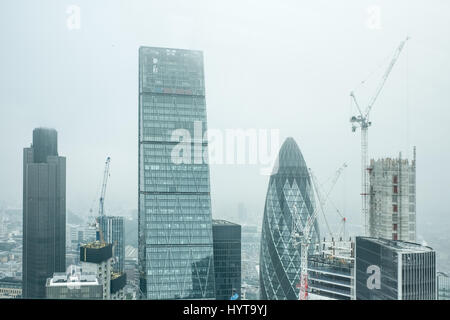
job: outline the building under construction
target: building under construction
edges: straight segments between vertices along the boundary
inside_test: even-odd
[[[370,195],[369,226],[369,235],[372,237],[416,242],[416,153],[414,147],[414,156],[411,162],[406,159],[402,159],[401,152],[397,159],[387,158],[376,160],[372,159],[369,167]]]
[[[102,300],[123,300],[124,298],[123,289],[126,283],[126,273],[114,272],[112,267],[113,253],[113,248],[112,244],[101,241],[97,241],[80,246],[80,260],[83,270],[96,274],[100,284],[103,286]]]
[[[308,300],[354,300],[355,296],[354,291],[355,267],[354,260],[354,242],[351,238],[347,240],[340,239],[336,241],[333,237],[331,240],[323,240],[320,254],[312,255],[308,256]]]

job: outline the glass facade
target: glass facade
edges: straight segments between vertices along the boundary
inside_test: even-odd
[[[233,295],[237,293],[239,301],[241,298],[241,226],[237,224],[222,220],[213,220],[214,259],[216,298],[218,300],[230,300]]]
[[[139,49],[139,253],[140,289],[145,299],[215,299],[211,203],[210,198],[209,167],[202,159],[203,154],[207,154],[207,142],[202,139],[207,128],[204,82],[203,55],[200,51],[144,47]],[[189,161],[177,162],[172,158],[174,149],[182,141],[186,148],[193,151],[182,155],[189,155]],[[191,140],[173,139],[174,130],[180,130],[189,133]]]
[[[309,215],[313,213],[315,207],[311,181],[307,167],[299,148],[293,138],[288,138],[281,147],[275,167],[270,178],[265,207],[262,228],[260,256],[260,298],[266,300],[294,300],[298,299],[299,290],[295,287],[300,283],[300,266],[301,248],[295,245],[292,235],[293,227],[293,218],[297,219],[303,228]],[[316,221],[311,234],[312,241],[309,254],[315,253],[317,246],[320,242],[319,229]]]
[[[355,291],[357,300],[432,300],[436,299],[436,278],[435,251],[430,248],[413,243],[401,241],[396,241],[379,238],[356,237],[356,246],[355,250],[356,266]]]
[[[33,143],[32,147],[24,149],[23,168],[23,245],[22,249],[23,269],[23,298],[45,298],[45,286],[47,278],[51,277],[54,272],[64,272],[66,268],[66,168],[66,159],[57,155],[57,133],[55,129],[38,128],[33,131]]]
[[[353,291],[354,283],[354,260],[349,256],[343,256],[323,253],[318,255],[309,256],[308,261],[308,299],[311,300],[325,299],[334,300],[352,300],[354,297]]]
[[[437,284],[438,290],[437,295],[438,295],[437,299],[440,300],[450,300],[450,276],[446,273],[442,272],[438,272],[437,275]]]
[[[124,221],[123,217],[115,216],[99,216],[99,223],[100,227],[102,230],[105,243],[111,243],[113,246],[113,255],[114,259],[112,267],[114,272],[123,272],[124,270],[125,251],[124,240]]]

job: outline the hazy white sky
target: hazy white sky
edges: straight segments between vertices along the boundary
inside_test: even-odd
[[[210,128],[279,129],[282,138],[292,135],[298,143],[308,166],[312,167],[321,182],[328,179],[344,161],[349,165],[333,193],[333,201],[349,218],[349,224],[360,224],[360,134],[351,132],[350,117],[355,111],[350,109],[349,92],[371,73],[376,71],[366,84],[355,92],[363,102],[368,100],[388,62],[387,58],[407,35],[411,36],[372,112],[373,125],[369,132],[369,157],[395,157],[401,150],[404,156],[412,157],[412,146],[417,145],[417,214],[419,223],[448,217],[449,209],[444,200],[449,192],[450,171],[445,168],[450,162],[449,134],[450,112],[450,19],[450,1],[440,1],[301,1],[197,0],[183,1],[75,1],[40,1],[6,0],[0,2],[0,204],[21,207],[22,197],[22,149],[32,143],[32,129],[39,126],[55,127],[59,135],[59,154],[67,157],[67,208],[85,214],[99,194],[105,157],[111,156],[111,173],[107,195],[107,209],[113,212],[137,208],[138,120],[138,47],[142,45],[203,50],[204,54],[208,121]],[[269,177],[260,175],[258,166],[215,165],[211,167],[213,217],[236,217],[237,203],[243,201],[259,222],[262,216]],[[80,29],[71,30],[67,26],[67,9],[71,4],[80,7]],[[374,6],[380,10],[380,29],[373,28],[368,9]]]

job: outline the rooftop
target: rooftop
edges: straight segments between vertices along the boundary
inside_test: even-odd
[[[4,278],[0,278],[0,283],[22,283],[22,279],[21,278],[11,277],[6,277]]]
[[[421,245],[416,243],[403,241],[399,240],[391,240],[382,238],[362,237],[356,237],[359,238],[366,239],[381,245],[392,248],[398,251],[404,252],[408,252],[412,253],[417,252],[417,253],[422,252],[431,252],[435,250],[430,247]]]
[[[214,226],[215,225],[231,225],[238,226],[240,225],[229,221],[218,219],[214,219],[212,221]]]
[[[52,278],[47,279],[47,286],[72,286],[93,285],[98,285],[99,283],[97,278],[95,274],[91,273],[83,273],[81,267],[73,265],[70,265],[66,272],[60,272],[54,273]]]
[[[88,244],[83,244],[82,247],[84,247],[92,249],[97,249],[112,245],[108,243],[103,243],[99,241],[94,241],[96,242],[86,243]]]

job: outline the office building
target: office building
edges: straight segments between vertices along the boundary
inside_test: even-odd
[[[137,249],[132,246],[128,245],[127,245],[125,249],[125,265],[124,269],[127,276],[127,284],[133,287],[139,288],[139,275],[138,268]]]
[[[216,300],[230,300],[233,295],[237,298],[233,300],[241,299],[241,226],[231,222],[223,220],[213,220],[214,269],[215,275],[215,280]]]
[[[356,263],[355,264],[356,275],[355,280],[355,291],[357,300],[432,300],[436,299],[436,256],[435,252],[432,248],[409,242],[367,237],[356,237],[355,254]]]
[[[321,245],[323,250],[318,254],[308,256],[308,300],[355,300],[354,289],[354,281],[355,277],[354,268],[354,242],[350,239],[346,241],[342,239],[337,240],[333,239],[327,241],[324,239]]]
[[[242,236],[241,253],[242,257],[241,266],[242,271],[241,300],[257,300],[259,297],[259,268],[261,231],[256,225],[242,225]]]
[[[309,216],[313,214],[315,205],[310,175],[301,151],[293,138],[287,138],[281,148],[272,173],[269,182],[265,205],[262,228],[260,258],[260,298],[266,300],[297,300],[299,293],[297,286],[300,282],[300,266],[301,248],[295,243],[292,235],[294,222],[298,221],[303,227]],[[317,220],[311,231],[311,242],[309,254],[313,254],[317,252],[320,241],[319,230]]]
[[[57,133],[55,129],[38,128],[33,131],[33,142],[31,147],[24,149],[23,169],[23,298],[45,298],[45,287],[47,278],[51,277],[54,272],[65,272],[66,216],[66,158],[58,156],[57,147]]]
[[[22,280],[19,278],[10,277],[0,278],[0,299],[17,299],[22,297]]]
[[[46,286],[46,295],[47,299],[68,299],[83,300],[88,299],[99,300],[103,299],[103,290],[102,286],[99,282],[95,273],[87,273],[83,272],[82,268],[74,265],[70,265],[65,272],[59,273],[54,273],[53,277],[47,279]]]
[[[204,137],[207,127],[204,81],[203,54],[199,51],[145,47],[140,47],[139,52],[139,208],[139,232],[138,239],[140,283],[140,290],[146,299],[215,299],[211,202],[210,197],[209,166],[202,156],[208,154],[208,144]]]
[[[125,287],[127,283],[127,278],[126,273],[122,272],[112,272],[111,276],[110,287],[110,299],[113,300],[125,300]]]
[[[110,300],[110,287],[112,267],[112,244],[106,243],[102,243],[97,241],[80,246],[80,260],[82,268],[87,272],[95,274],[97,277],[99,282],[102,286],[103,292],[102,299],[106,300]]]
[[[239,202],[241,203],[238,203],[237,214],[236,221],[240,222],[241,223],[246,222],[249,220],[247,207],[245,205],[243,202]]]
[[[77,254],[79,252],[79,248],[80,244],[83,244],[93,242],[96,240],[96,226],[87,224],[81,225],[69,225],[69,223],[66,227],[67,246],[77,250]]]
[[[372,237],[378,237],[388,239],[416,242],[416,153],[414,148],[414,157],[411,163],[406,159],[402,159],[401,155],[396,159],[389,158],[376,160],[371,160],[369,169],[370,195],[369,220],[369,235]]]
[[[113,268],[114,272],[124,272],[125,256],[124,236],[125,232],[124,225],[124,221],[123,217],[115,216],[98,216],[99,225],[102,230],[104,239],[105,242],[113,244]]]
[[[441,272],[437,272],[437,299],[440,300],[450,300],[450,277],[447,273]]]
[[[126,274],[122,272],[114,272],[112,265],[113,257],[113,245],[109,243],[104,243],[98,241],[86,244],[80,247],[80,260],[82,269],[86,272],[96,274],[98,281],[102,286],[103,292],[102,296],[103,300],[120,300],[124,299],[123,289],[126,283]]]

